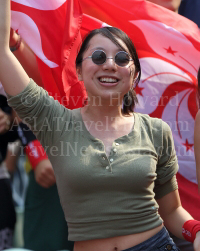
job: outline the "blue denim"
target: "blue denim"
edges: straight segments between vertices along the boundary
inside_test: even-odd
[[[162,230],[157,233],[157,234],[143,242],[133,247],[123,250],[121,251],[171,251],[180,251],[180,250],[173,241],[165,227],[163,227]]]

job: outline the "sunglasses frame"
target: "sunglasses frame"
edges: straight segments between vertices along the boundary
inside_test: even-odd
[[[81,60],[83,61],[89,58],[91,58],[93,63],[96,65],[104,65],[102,64],[106,63],[107,59],[113,59],[116,65],[120,67],[124,67],[128,66],[128,65],[130,62],[130,61],[134,61],[127,52],[123,51],[120,51],[115,54],[115,57],[107,57],[106,53],[104,52],[106,51],[100,50],[95,50],[92,54],[92,55],[87,57]],[[127,55],[128,55],[129,59],[129,60],[128,64],[124,66],[119,65],[117,64],[115,59],[116,59],[117,54],[122,53],[122,52]],[[97,64],[93,61],[92,57],[95,52],[96,52],[99,51],[104,53],[106,57],[104,62],[101,64]]]

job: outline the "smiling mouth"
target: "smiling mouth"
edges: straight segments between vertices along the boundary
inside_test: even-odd
[[[99,80],[101,83],[117,83],[119,80],[115,78],[104,77],[100,77]]]

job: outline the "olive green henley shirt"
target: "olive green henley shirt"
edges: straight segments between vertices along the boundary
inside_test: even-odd
[[[134,127],[130,133],[119,138],[113,142],[111,151],[109,156],[106,155],[102,141],[92,136],[86,128],[81,116],[80,109],[72,110],[67,109],[48,95],[44,89],[38,86],[31,80],[29,84],[24,91],[14,97],[9,97],[9,105],[13,107],[21,118],[27,123],[40,141],[46,151],[54,169],[59,194],[62,206],[69,229],[69,240],[79,241],[106,238],[143,232],[154,228],[162,224],[162,220],[158,212],[158,205],[155,200],[177,189],[177,184],[175,175],[178,169],[178,165],[171,131],[168,125],[161,120],[137,113],[134,113],[135,117]]]

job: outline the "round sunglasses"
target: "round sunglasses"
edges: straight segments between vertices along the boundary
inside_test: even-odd
[[[82,61],[84,61],[86,59],[91,58],[94,64],[99,65],[101,65],[105,63],[107,59],[114,59],[115,62],[118,66],[123,67],[127,66],[128,65],[130,61],[134,61],[129,55],[127,52],[123,51],[121,51],[117,52],[114,58],[112,57],[107,57],[105,52],[102,50],[95,50],[92,54],[92,56],[89,56],[83,59]]]

